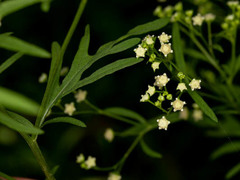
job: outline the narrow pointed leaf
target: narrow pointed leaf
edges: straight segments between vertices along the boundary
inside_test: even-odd
[[[228,171],[226,175],[226,179],[230,179],[236,175],[236,174],[240,173],[240,163],[238,163],[238,164],[233,167],[233,168]]]
[[[19,53],[21,52],[15,54],[9,58],[4,62],[1,64],[0,69],[0,74],[9,67],[15,62],[23,56],[23,53]]]
[[[139,38],[133,38],[126,40],[117,44],[111,48],[109,53],[111,54],[115,54],[116,53],[121,52],[130,48],[134,46],[139,43],[141,39]]]
[[[45,122],[43,125],[44,126],[48,124],[59,123],[66,123],[82,127],[86,127],[85,123],[77,119],[70,117],[56,117],[58,118],[54,118]]]
[[[1,35],[0,36],[0,48],[3,48],[12,51],[20,52],[25,54],[42,58],[49,58],[51,57],[50,53],[43,49],[37,46],[27,42],[15,37],[11,36],[7,34],[3,34]]]
[[[153,158],[162,158],[162,155],[159,153],[151,149],[144,141],[145,140],[141,140],[140,143],[143,151],[149,156]]]
[[[7,180],[15,180],[17,179],[13,178],[2,172],[0,172],[0,177],[5,178]]]

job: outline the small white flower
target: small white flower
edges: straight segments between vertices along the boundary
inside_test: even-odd
[[[187,107],[185,107],[184,106],[183,111],[180,111],[179,116],[180,119],[187,120],[189,116],[189,111]]]
[[[199,105],[197,103],[193,103],[192,106],[194,109],[199,109]]]
[[[176,100],[172,102],[171,101],[171,105],[172,105],[174,109],[173,110],[174,112],[179,110],[182,111],[183,111],[183,107],[186,103],[186,102],[179,100],[181,99],[176,98]]]
[[[87,167],[87,169],[90,169],[96,166],[96,158],[91,156],[88,156],[88,158],[85,162],[85,164]]]
[[[166,116],[162,116],[162,118],[157,120],[159,129],[162,129],[167,130],[169,123],[170,125],[170,121],[169,121],[164,117]]]
[[[193,116],[194,121],[196,121],[196,122],[203,119],[203,114],[202,110],[198,109],[194,109],[193,112],[192,116]]]
[[[185,84],[186,83],[179,83],[176,89],[181,91],[182,93],[183,90],[187,90],[187,88]]]
[[[228,1],[227,4],[230,8],[235,7],[240,3],[237,1]]]
[[[163,33],[159,36],[158,35],[158,39],[159,39],[161,44],[169,42],[169,41],[172,36],[165,33],[166,32],[161,32]]]
[[[201,89],[200,85],[201,81],[201,80],[192,79],[192,80],[189,85],[191,87],[192,91],[196,89]]]
[[[164,87],[162,86],[166,86],[166,85],[170,80],[171,79],[167,77],[166,73],[162,74],[164,75],[158,76],[160,75],[156,76],[155,77],[155,81],[154,85],[159,87],[160,88]]]
[[[145,92],[148,93],[151,97],[155,92],[155,87],[153,86],[148,85],[148,90]]]
[[[63,67],[60,72],[60,76],[64,76],[68,73],[69,69],[68,67]]]
[[[206,13],[208,14],[204,14],[206,15],[204,16],[206,21],[209,22],[211,22],[215,20],[216,16],[215,15],[211,13]]]
[[[227,16],[226,16],[225,20],[228,21],[232,21],[234,19],[234,15],[232,14]]]
[[[138,45],[138,48],[134,49],[134,51],[136,54],[136,58],[143,57],[145,57],[145,52],[146,54],[147,49],[142,47],[141,45]]]
[[[143,95],[141,95],[140,103],[141,102],[145,102],[149,100],[149,98],[150,98],[148,93],[147,93]]]
[[[201,26],[205,18],[206,17],[202,16],[199,12],[196,16],[192,17],[193,23],[193,25],[196,25]]]
[[[73,102],[72,102],[68,104],[65,104],[65,108],[64,113],[69,114],[67,115],[72,116],[74,111],[76,111],[76,109]]]
[[[86,91],[79,89],[75,95],[74,96],[77,102],[79,103],[85,100],[87,95],[87,91]]]
[[[109,142],[112,142],[114,138],[114,132],[111,128],[107,128],[104,134],[104,138]]]
[[[46,73],[42,73],[39,78],[39,80],[38,78],[39,83],[43,83],[47,81],[47,77],[48,77]]]
[[[161,44],[161,46],[159,50],[159,51],[163,53],[166,58],[169,53],[173,53],[173,50],[171,48],[171,43],[167,43],[169,44]]]
[[[110,173],[107,180],[121,180],[121,175],[114,173]]]
[[[81,163],[84,162],[85,158],[83,154],[81,152],[81,154],[77,156],[76,161],[77,163]]]
[[[160,62],[153,62],[151,66],[155,73],[156,68],[157,69],[159,69]]]
[[[149,36],[151,35],[147,35],[144,39],[144,40],[146,43],[146,44],[150,45],[154,44],[154,38],[153,40],[154,36],[155,35]]]

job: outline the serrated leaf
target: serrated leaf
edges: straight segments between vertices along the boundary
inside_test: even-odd
[[[8,34],[1,34],[0,37],[0,48],[3,48],[12,51],[20,52],[25,54],[42,58],[49,58],[51,57],[50,53],[43,49],[37,46],[27,42],[15,37],[11,36]]]
[[[211,155],[211,159],[215,159],[220,157],[224,155],[234,153],[239,151],[240,147],[240,141],[235,141],[237,142],[230,142],[226,144],[223,145],[214,151]]]
[[[140,141],[140,142],[142,149],[144,152],[145,153],[149,156],[153,158],[162,158],[162,155],[159,153],[153,150],[145,143],[143,139]]]
[[[43,1],[44,0],[7,0],[9,1],[0,2],[0,19],[4,18],[3,17],[8,15],[19,10],[32,5]]]
[[[5,178],[7,180],[15,180],[17,179],[13,178],[2,172],[0,172],[0,177]]]
[[[176,63],[179,68],[182,72],[186,73],[186,64],[184,58],[182,44],[181,40],[179,27],[178,23],[175,22],[173,25],[172,35],[173,37],[173,45],[174,53],[176,61]]]
[[[48,120],[42,125],[44,126],[49,124],[58,123],[66,123],[82,127],[86,127],[85,123],[77,119],[70,117],[56,117],[58,118],[54,118],[50,120]]]
[[[119,107],[109,107],[111,108],[104,109],[104,111],[109,112],[113,114],[114,114],[125,117],[133,119],[138,121],[142,123],[145,123],[146,122],[145,118],[144,118],[139,114],[131,110],[125,108]]]
[[[240,172],[240,163],[239,163],[236,165],[231,169],[227,172],[226,177],[228,179],[230,179]]]
[[[15,62],[23,56],[23,53],[19,53],[21,52],[15,54],[9,58],[4,62],[1,64],[0,69],[0,74],[9,67]]]
[[[39,110],[39,104],[32,100],[28,98],[23,95],[13,91],[6,88],[0,87],[0,104],[1,104],[8,109],[21,113],[23,113],[29,115],[36,116]]]

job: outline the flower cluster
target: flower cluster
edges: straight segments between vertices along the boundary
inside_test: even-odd
[[[87,156],[89,157],[85,160],[85,156],[81,153],[81,154],[77,156],[76,161],[76,163],[80,164],[81,168],[86,169],[87,169],[87,170],[92,168],[96,166],[96,158],[91,156]]]

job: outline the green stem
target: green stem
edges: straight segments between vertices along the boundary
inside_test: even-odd
[[[29,146],[35,157],[39,164],[47,179],[48,180],[55,180],[54,176],[53,175],[50,171],[48,166],[42,153],[36,141],[32,138],[25,134],[21,133],[21,134]]]

